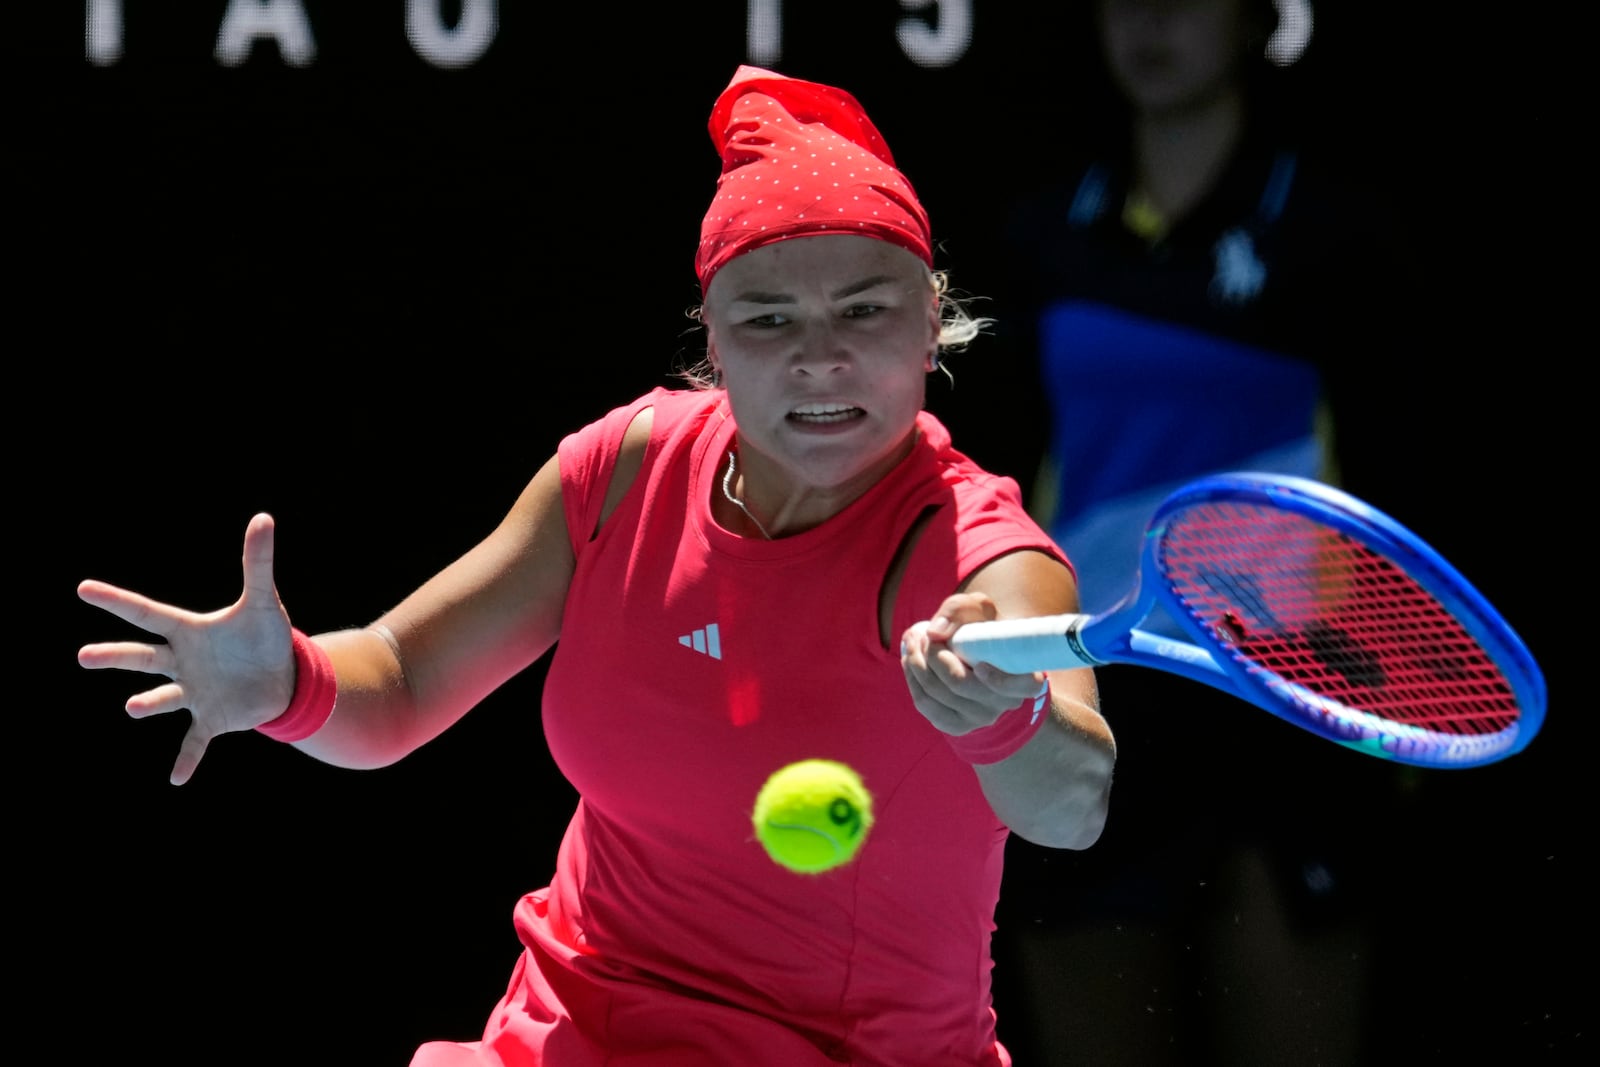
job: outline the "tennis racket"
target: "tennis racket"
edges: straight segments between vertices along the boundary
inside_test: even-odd
[[[1440,555],[1392,518],[1343,492],[1314,480],[1243,471],[1203,478],[1184,485],[1161,502],[1147,528],[1138,572],[1128,593],[1105,612],[971,623],[956,630],[951,648],[968,663],[983,661],[1013,673],[1125,663],[1174,673],[1228,692],[1305,729],[1368,754],[1413,765],[1462,768],[1495,762],[1522,750],[1539,731],[1547,707],[1544,676],[1523,642],[1492,606]],[[1174,618],[1190,642],[1140,629],[1158,603]]]

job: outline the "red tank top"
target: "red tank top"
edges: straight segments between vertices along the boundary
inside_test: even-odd
[[[525,897],[514,918],[528,952],[485,1040],[508,1063],[855,1065],[862,1067],[996,1067],[1010,1062],[996,1038],[990,991],[990,942],[1007,830],[989,808],[974,773],[912,705],[898,661],[898,633],[934,610],[977,566],[1019,547],[1061,553],[1024,511],[1015,482],[986,473],[952,448],[946,428],[924,411],[916,448],[881,482],[824,525],[773,541],[745,538],[719,527],[710,511],[719,463],[733,442],[734,425],[723,392],[658,389],[562,440],[558,454],[577,567],[543,694],[544,727],[554,758],[582,798],[567,830],[550,887]],[[750,810],[765,776],[783,764],[810,756],[841,760],[858,769],[875,797],[876,824],[854,863],[823,875],[800,876],[774,865],[751,834]],[[612,516],[594,533],[624,430],[644,407],[655,408],[643,468]],[[879,593],[899,545],[922,514],[930,513],[897,597],[893,648],[880,640]],[[544,1041],[560,1058],[511,1049]]]

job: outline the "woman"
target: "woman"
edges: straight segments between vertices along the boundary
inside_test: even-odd
[[[641,1065],[1007,1065],[991,1006],[989,941],[1008,832],[1051,847],[1087,848],[1103,829],[1115,749],[1088,670],[1017,676],[966,665],[946,647],[951,633],[970,620],[1074,611],[1076,580],[1064,556],[1023,511],[1016,484],[975,467],[923,407],[925,380],[944,348],[969,342],[980,326],[949,299],[932,262],[928,219],[876,129],[849,93],[743,66],[714,106],[709,129],[725,165],[696,256],[708,355],[688,389],[654,389],[564,439],[491,534],[370,626],[309,637],[294,629],[273,585],[274,520],[258,514],[245,532],[243,596],[222,612],[195,614],[95,580],[79,586],[83,599],[166,640],[86,645],[80,664],[166,675],[170,680],[128,700],[134,717],[188,709],[192,716],[171,779],[186,782],[215,735],[254,728],[339,767],[382,767],[417,749],[554,647],[542,697],[551,754],[580,794],[549,885],[521,899],[513,919],[525,950],[478,1040],[424,1044],[414,1067],[460,1064]],[[764,779],[780,766],[810,756],[851,764],[876,796],[873,835],[848,867],[810,878],[772,864],[750,833],[750,808]]]

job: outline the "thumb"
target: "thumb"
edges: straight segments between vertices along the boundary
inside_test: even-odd
[[[169,779],[170,783],[175,786],[182,786],[193,776],[209,744],[210,735],[201,731],[197,725],[192,725],[182,742]]]

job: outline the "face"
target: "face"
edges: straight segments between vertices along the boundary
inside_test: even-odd
[[[797,497],[814,497],[821,509],[853,499],[892,468],[910,447],[939,330],[938,306],[927,267],[913,254],[878,239],[845,235],[819,235],[777,241],[736,257],[715,275],[703,302],[710,361],[719,373],[738,424],[742,468],[751,487],[773,504],[793,508]]]
[[[1203,103],[1237,80],[1242,70],[1247,42],[1253,39],[1251,17],[1246,7],[1252,0],[1100,0],[1100,22],[1103,47],[1113,78],[1137,110],[1159,116]]]

